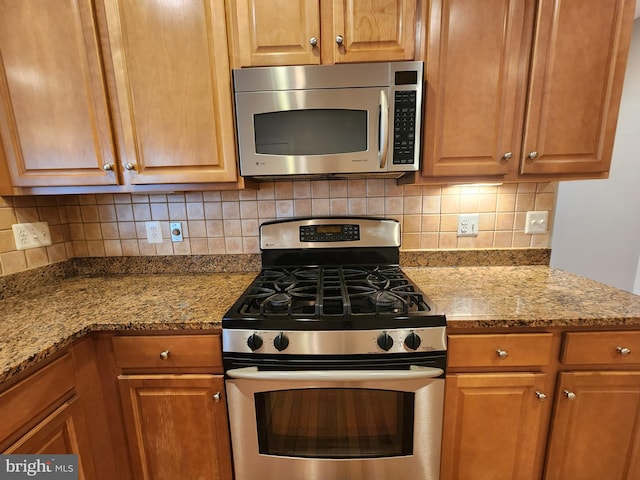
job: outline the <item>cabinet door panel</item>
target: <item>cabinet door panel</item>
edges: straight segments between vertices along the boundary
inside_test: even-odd
[[[335,43],[335,63],[346,62],[410,60],[414,59],[415,45],[416,11],[416,0],[333,0],[333,38],[323,40],[335,42],[336,36],[342,36],[344,40],[341,46]]]
[[[521,143],[521,132],[534,1],[492,0],[473,2],[462,0],[433,0],[431,6],[426,70],[427,92],[423,171],[424,176],[504,175],[508,173],[513,162],[517,162]]]
[[[521,373],[503,374],[456,374],[447,377],[444,416],[441,478],[451,480],[492,480],[496,478],[518,480],[533,480],[543,457],[537,450],[539,436],[544,433],[541,424],[549,408],[548,403],[537,399],[536,391],[543,391],[545,380],[545,374]]]
[[[550,480],[562,480],[570,478],[585,480],[630,480],[640,478],[640,372],[565,372],[560,374],[557,400],[551,433],[545,479]],[[569,400],[564,394],[564,390],[575,394],[575,399]]]
[[[238,0],[229,2],[232,21],[231,26],[235,44],[234,48],[239,66],[254,66],[316,64],[320,64],[320,19],[319,0]],[[310,42],[311,38],[316,38],[318,44],[314,47]]]
[[[155,479],[202,478],[214,480],[231,480],[231,459],[225,401],[214,401],[214,393],[224,393],[223,377],[210,375],[120,375],[118,379],[129,446],[133,458],[134,477],[138,479]]]
[[[4,454],[74,454],[78,455],[79,470],[78,475],[80,480],[94,478],[92,461],[89,452],[85,426],[77,398],[65,403],[18,441],[6,450]]]
[[[533,52],[528,104],[525,127],[522,173],[541,174],[604,172],[609,170],[630,35],[633,26],[634,0],[587,0],[576,2],[553,0],[542,0],[540,4]],[[528,159],[530,152],[537,152],[535,159]]]
[[[117,183],[115,174],[103,170],[103,164],[114,164],[114,151],[111,135],[106,93],[104,84],[92,3],[87,0],[64,0],[53,2],[46,0],[2,0],[0,4],[0,135],[5,151],[14,186],[104,185]]]
[[[232,181],[236,179],[235,146],[231,105],[231,92],[224,6],[223,0],[183,0],[168,2],[159,2],[148,0],[121,0],[105,4],[115,72],[119,106],[123,125],[126,163],[132,163],[135,168],[125,172],[131,184]]]

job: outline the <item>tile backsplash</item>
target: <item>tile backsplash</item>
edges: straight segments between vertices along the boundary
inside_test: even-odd
[[[265,221],[295,217],[356,215],[395,218],[402,223],[402,250],[514,248],[548,248],[551,234],[531,235],[524,233],[525,215],[530,210],[549,210],[551,226],[558,183],[528,183],[491,186],[398,186],[394,180],[351,180],[275,182],[261,183],[259,190],[221,191],[160,194],[112,194],[0,197],[0,274],[5,275],[77,257],[259,253],[258,226]],[[16,251],[11,224],[46,221],[51,230],[52,246]],[[479,213],[479,234],[475,237],[456,237],[458,213]],[[149,221],[160,221],[163,243],[148,243],[145,224]],[[171,242],[169,222],[182,221],[184,242]]]

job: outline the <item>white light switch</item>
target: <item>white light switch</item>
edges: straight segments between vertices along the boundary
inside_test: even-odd
[[[548,211],[530,211],[526,213],[525,228],[525,234],[542,234],[547,232],[548,224]]]
[[[22,250],[40,247],[43,246],[48,246],[52,244],[49,228],[47,222],[36,222],[32,223],[24,223],[12,225],[12,228],[17,250]]]

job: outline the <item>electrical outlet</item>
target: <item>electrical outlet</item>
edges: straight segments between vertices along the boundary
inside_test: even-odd
[[[542,234],[547,232],[548,216],[548,211],[530,211],[526,213],[525,228],[525,234]]]
[[[161,243],[163,242],[160,222],[156,221],[145,221],[145,226],[147,237],[147,241],[150,243]]]
[[[458,225],[457,236],[478,236],[479,214],[460,214],[458,217]]]
[[[32,223],[24,223],[11,225],[17,249],[22,250],[35,248],[43,246],[48,246],[52,244],[49,228],[47,222],[36,222]]]

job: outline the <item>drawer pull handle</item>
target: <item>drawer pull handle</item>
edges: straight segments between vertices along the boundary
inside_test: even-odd
[[[220,402],[221,398],[221,394],[220,392],[216,392],[213,396],[213,399],[215,403]]]
[[[547,395],[539,391],[536,391],[535,394],[537,398],[541,401],[545,401],[547,399]]]
[[[565,396],[568,400],[575,400],[576,398],[576,394],[573,392],[566,390],[563,391],[563,392]]]
[[[504,350],[500,349],[497,349],[496,354],[497,352],[497,356],[501,359],[504,359],[508,357],[508,352]]]
[[[620,355],[625,356],[630,355],[631,351],[629,348],[619,346],[615,348]]]
[[[160,353],[160,358],[163,360],[168,360],[169,356],[170,356],[170,352],[169,350],[165,350]]]

